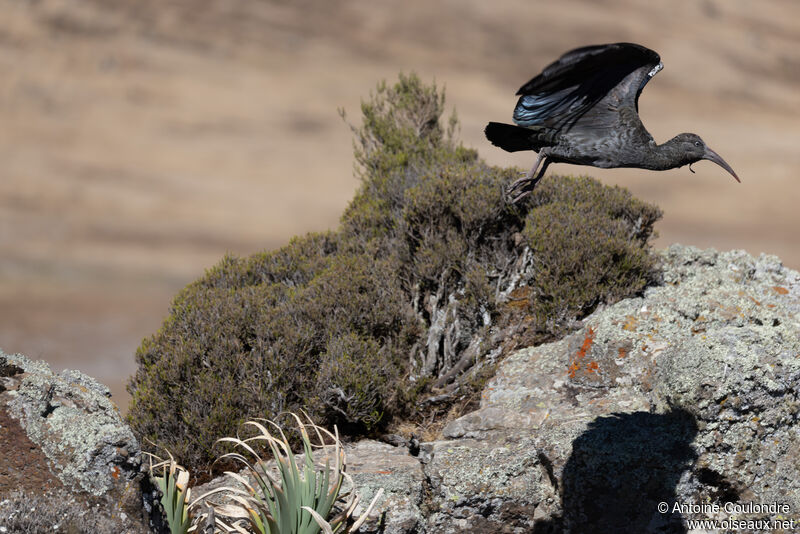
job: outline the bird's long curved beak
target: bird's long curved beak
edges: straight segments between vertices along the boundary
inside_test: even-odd
[[[736,181],[741,183],[741,181],[736,174],[732,168],[723,159],[723,158],[710,148],[706,147],[705,152],[703,158],[711,161],[717,164],[723,168],[731,174],[736,180]]]

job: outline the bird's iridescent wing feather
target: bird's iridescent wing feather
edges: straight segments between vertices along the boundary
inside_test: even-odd
[[[626,104],[636,108],[639,94],[646,83],[658,69],[660,59],[657,53],[639,45],[628,43],[584,47],[568,52],[519,89],[520,98],[514,112],[514,122],[521,126],[539,126],[562,131],[583,127],[593,129],[612,126],[618,119],[617,112],[612,104]],[[605,99],[609,105],[598,105]]]

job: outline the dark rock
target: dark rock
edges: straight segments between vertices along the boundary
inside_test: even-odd
[[[0,354],[0,366],[3,370],[5,391],[0,394],[0,491],[0,525],[20,531],[79,532],[94,533],[149,532],[143,514],[141,482],[144,475],[140,472],[141,456],[138,443],[131,431],[122,421],[106,387],[78,371],[66,371],[55,375],[45,362],[29,360],[21,355]]]

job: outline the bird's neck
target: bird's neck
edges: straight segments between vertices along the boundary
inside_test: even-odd
[[[646,157],[647,161],[647,168],[653,170],[667,170],[685,165],[691,162],[675,138],[673,138],[659,145],[653,144],[650,148]]]

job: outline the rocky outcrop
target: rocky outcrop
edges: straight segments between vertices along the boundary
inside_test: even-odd
[[[674,246],[662,253],[664,285],[648,288],[644,295],[596,311],[584,320],[579,330],[557,342],[516,351],[499,364],[496,376],[486,384],[479,409],[447,424],[439,441],[400,447],[367,440],[346,447],[349,470],[364,507],[381,487],[385,495],[359,532],[392,534],[509,533],[569,533],[792,532],[800,523],[800,274],[783,267],[775,257]],[[23,504],[53,502],[41,496],[58,494],[69,500],[71,517],[96,523],[76,532],[111,532],[113,522],[128,521],[118,532],[143,532],[135,510],[140,509],[138,444],[120,419],[103,386],[76,371],[53,375],[45,365],[17,356],[0,355],[0,372],[6,391],[0,393],[0,455],[0,499],[0,519],[8,520],[10,506],[21,526]],[[41,490],[27,501],[8,487],[26,482],[25,491]],[[222,478],[192,490],[195,496],[232,481]],[[25,461],[15,461],[11,447],[16,444]],[[711,520],[717,524],[691,525],[692,520]]]
[[[55,375],[45,362],[30,360],[21,355],[7,355],[0,352],[0,510],[0,525],[12,532],[80,532],[93,533],[148,532],[142,501],[139,444],[128,426],[122,421],[117,407],[111,402],[108,388],[80,372],[69,370]]]
[[[425,502],[407,510],[409,515],[424,510],[413,528],[394,532],[454,533],[459,532],[702,532],[688,520],[719,520],[718,529],[740,532],[793,531],[800,521],[800,276],[770,256],[752,257],[741,251],[722,253],[674,245],[663,253],[664,285],[648,289],[642,297],[620,302],[587,316],[580,330],[560,341],[515,352],[501,363],[496,376],[487,384],[478,410],[448,424],[442,441],[423,444],[420,457],[425,475]],[[398,514],[393,506],[381,510]]]

